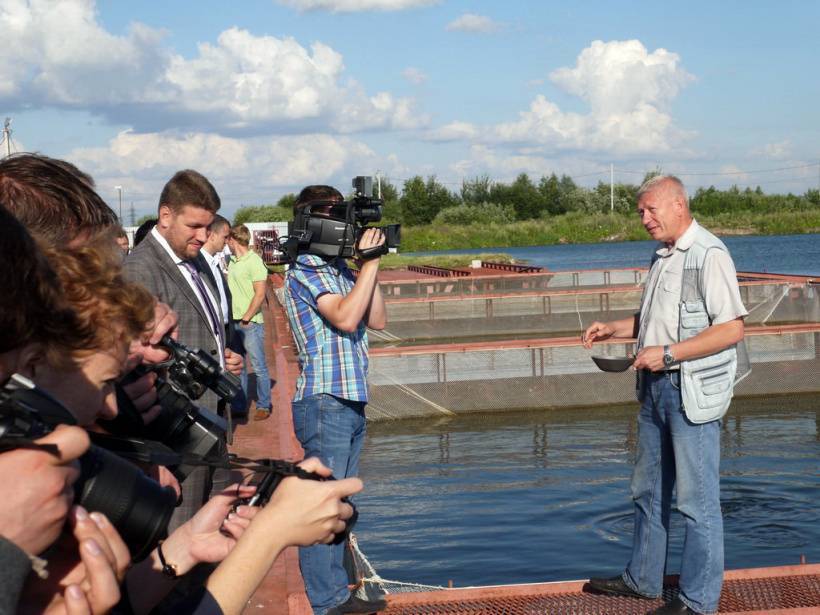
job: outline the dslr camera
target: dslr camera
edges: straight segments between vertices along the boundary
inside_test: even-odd
[[[146,476],[140,468],[109,450],[93,444],[80,459],[81,476],[73,485],[76,503],[91,511],[98,511],[105,514],[123,538],[135,561],[143,560],[167,533],[168,522],[175,507],[177,498],[173,488],[160,486],[157,482]],[[31,442],[51,432],[58,424],[76,424],[76,420],[62,404],[22,376],[14,374],[0,391],[0,452],[21,448],[46,448]]]
[[[236,376],[223,370],[219,362],[201,349],[191,349],[167,335],[159,343],[171,351],[172,357],[168,362],[152,367],[139,366],[126,381],[138,378],[150,370],[157,370],[158,376],[155,385],[157,390],[158,402],[162,409],[160,415],[148,425],[144,424],[140,415],[133,407],[130,399],[118,388],[117,400],[120,411],[117,417],[109,421],[98,421],[112,434],[129,437],[139,437],[160,442],[183,457],[190,456],[207,458],[221,451],[226,438],[227,425],[223,418],[193,403],[209,389],[226,401],[233,399],[240,390],[241,384]],[[178,480],[183,481],[194,467],[182,464],[171,468]]]
[[[329,258],[337,257],[348,258],[356,256],[366,259],[380,256],[398,248],[400,244],[400,225],[396,224],[377,227],[385,234],[385,243],[381,246],[361,251],[357,249],[358,242],[365,230],[371,227],[367,225],[380,221],[383,213],[383,201],[373,197],[373,177],[358,176],[352,179],[353,196],[347,201],[328,200],[324,201],[314,201],[296,210],[293,222],[289,224],[288,239],[284,244],[283,249],[293,261],[298,254],[311,254]]]

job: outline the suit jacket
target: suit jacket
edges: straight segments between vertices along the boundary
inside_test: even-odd
[[[178,313],[178,341],[194,349],[200,348],[219,361],[219,350],[211,328],[209,317],[205,312],[197,295],[177,265],[163,247],[152,235],[148,234],[144,240],[126,257],[124,264],[124,272],[128,279],[142,284],[161,301],[167,304]],[[220,297],[209,268],[200,254],[193,262],[198,269],[202,278],[214,297]],[[217,413],[218,397],[209,390],[195,403]],[[218,315],[222,311],[218,304],[215,308]],[[225,336],[224,326],[221,334]]]

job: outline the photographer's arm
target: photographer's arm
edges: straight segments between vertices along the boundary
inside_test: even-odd
[[[370,306],[366,314],[366,323],[369,328],[378,330],[384,329],[387,323],[386,308],[385,302],[377,279],[375,285]]]
[[[352,516],[353,508],[340,499],[361,491],[362,483],[356,478],[322,482],[289,477],[283,480],[275,490],[270,501],[258,514],[232,552],[209,577],[206,587],[226,615],[241,614],[247,602],[264,578],[282,550],[288,546],[331,542],[335,534],[345,530],[345,520]],[[299,465],[304,469],[328,476],[331,472],[316,459],[310,459]]]
[[[167,563],[173,564],[179,577],[185,574],[198,564],[219,562],[226,557],[259,509],[241,505],[235,513],[230,512],[238,496],[244,498],[253,495],[255,488],[243,485],[237,492],[237,486],[233,485],[214,497],[196,513],[194,517],[174,531],[162,544],[163,555]],[[163,568],[158,552],[155,548],[150,556],[133,567],[126,576],[126,583],[133,612],[138,615],[148,612],[166,596],[177,583],[177,579],[170,578],[162,573]]]
[[[381,329],[386,325],[386,312],[377,279],[380,258],[376,257],[363,261],[356,281],[350,293],[345,296],[337,294],[326,294],[319,297],[317,303],[320,313],[336,328],[346,332],[354,332],[363,320],[370,328]],[[365,231],[359,242],[359,248],[364,249],[384,244],[385,238],[379,229],[371,228]]]

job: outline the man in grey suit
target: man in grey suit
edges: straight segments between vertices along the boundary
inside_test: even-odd
[[[227,370],[237,374],[241,373],[241,357],[227,348],[225,327],[221,312],[218,289],[212,286],[211,277],[206,272],[207,264],[199,253],[207,238],[208,228],[220,206],[220,199],[212,184],[197,171],[184,170],[175,174],[164,187],[159,200],[157,225],[125,260],[124,271],[129,278],[142,284],[159,299],[172,307],[178,314],[178,340],[189,347],[202,349],[217,359]],[[207,499],[211,490],[213,474],[201,467],[194,470],[182,484],[183,501],[172,518],[169,531],[173,530],[193,515]],[[208,390],[196,403],[212,412],[218,412],[218,397]]]

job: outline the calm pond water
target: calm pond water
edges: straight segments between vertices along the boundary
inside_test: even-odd
[[[619,407],[494,414],[376,424],[370,425],[360,470],[366,489],[357,499],[361,515],[356,531],[362,549],[383,578],[445,586],[450,579],[459,586],[566,580],[619,572],[627,562],[631,546],[632,516],[629,483],[635,451],[637,405]],[[725,519],[726,567],[734,568],[795,564],[804,553],[810,562],[820,562],[820,500],[818,415],[820,397],[796,397],[735,402],[722,427],[722,503]],[[678,572],[683,532],[682,518],[676,514],[673,523],[668,572]]]
[[[362,549],[383,578],[440,585],[452,580],[456,586],[517,583],[575,579],[621,572],[631,549],[632,515],[629,484],[635,453],[637,403],[631,406],[466,416],[456,418],[371,424],[360,466],[366,489],[357,499],[361,515],[356,531]],[[820,471],[819,396],[736,400],[722,426],[722,503],[725,519],[726,568],[795,564],[803,553],[810,562],[820,562]],[[739,270],[820,275],[820,234],[810,235],[724,238]],[[654,241],[495,249],[555,270],[647,266]],[[667,572],[678,572],[683,532],[682,519],[675,514]],[[486,250],[457,251],[476,254]]]

